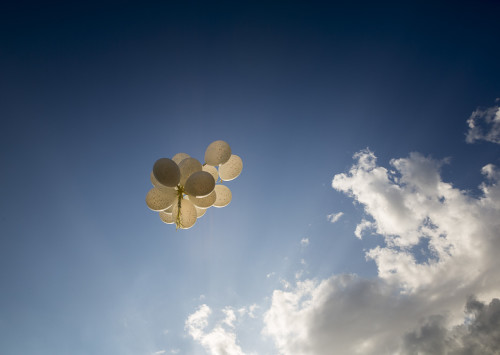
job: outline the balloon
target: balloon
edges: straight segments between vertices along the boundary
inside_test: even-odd
[[[180,229],[188,229],[192,227],[195,223],[197,218],[197,214],[196,209],[192,202],[186,199],[182,199],[180,209]],[[172,215],[175,220],[178,214],[179,208],[178,203],[175,203],[172,210]]]
[[[218,165],[223,164],[228,161],[231,155],[231,149],[228,143],[222,140],[218,140],[211,143],[207,148],[205,152],[205,160],[206,164],[213,166],[217,166]]]
[[[217,170],[218,169],[213,166],[209,165],[205,165],[202,167],[202,171],[205,171],[210,173],[213,177],[215,182],[217,182],[218,178],[219,178],[219,174]]]
[[[171,206],[177,197],[177,190],[172,188],[168,190],[163,190],[153,187],[147,194],[146,199],[146,203],[149,208],[154,211],[161,211],[166,209]]]
[[[216,185],[214,190],[216,194],[216,200],[213,205],[214,207],[218,207],[218,208],[227,206],[231,201],[232,197],[232,194],[230,190],[227,186],[223,185]]]
[[[197,218],[200,218],[206,213],[207,209],[203,209],[195,206],[197,214]]]
[[[188,154],[184,153],[177,153],[172,159],[174,162],[178,164],[183,160],[190,157]]]
[[[153,170],[150,175],[150,179],[153,186],[161,190],[169,190],[175,188],[173,187],[168,187],[163,185],[157,181],[154,175]]]
[[[192,174],[199,171],[202,171],[202,166],[200,162],[196,159],[190,157],[183,160],[179,163],[180,175],[180,184],[184,187],[187,180],[191,175]]]
[[[238,156],[233,154],[227,162],[219,166],[219,173],[221,180],[225,181],[229,181],[234,179],[239,176],[242,170],[243,166],[242,159]]]
[[[163,211],[163,212],[168,213],[172,214],[170,213],[172,213],[173,205],[177,203],[177,200],[175,200],[172,204],[171,206],[164,210]]]
[[[206,196],[212,192],[215,186],[215,182],[212,175],[210,173],[203,171],[199,171],[193,173],[187,180],[185,184],[184,189],[187,194],[195,196],[200,197]]]
[[[216,194],[213,190],[210,194],[204,197],[197,197],[188,195],[188,199],[197,207],[199,208],[206,209],[212,206],[214,203],[216,199]]]
[[[181,173],[180,172],[179,167],[173,160],[166,158],[161,158],[156,161],[153,167],[153,174],[155,179],[162,185],[168,187],[175,187],[179,182]]]
[[[240,175],[243,167],[242,159],[238,156],[231,153],[231,148],[227,142],[219,140],[211,143],[205,151],[205,164],[201,164],[198,160],[185,153],[177,153],[171,159],[165,158],[158,159],[154,164],[150,177],[153,188],[146,194],[146,204],[151,210],[159,212],[160,219],[167,224],[176,224],[176,228],[185,229],[191,228],[195,224],[197,219],[203,216],[209,207],[225,207],[232,201],[232,192],[226,185],[217,185],[217,181],[221,182],[233,180]]]
[[[172,213],[168,213],[164,211],[160,211],[159,214],[160,218],[164,223],[169,224],[173,224],[175,223],[175,219],[173,217]]]

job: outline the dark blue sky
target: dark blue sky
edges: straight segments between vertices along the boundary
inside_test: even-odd
[[[337,233],[342,238],[326,239],[308,249],[312,277],[325,277],[334,272],[355,272],[368,277],[376,275],[372,264],[366,264],[362,250],[374,242],[350,238],[363,209],[329,187],[333,176],[350,168],[353,154],[369,146],[383,164],[414,151],[440,159],[451,157],[451,163],[443,168],[443,177],[462,189],[475,190],[480,181],[480,168],[488,163],[500,164],[499,147],[487,142],[465,145],[466,120],[478,106],[491,106],[500,95],[499,1],[440,1],[319,3],[309,2],[187,2],[11,3],[0,7],[0,118],[1,173],[0,326],[0,352],[7,355],[31,352],[39,354],[148,354],[168,345],[189,354],[200,350],[179,335],[200,294],[215,304],[255,302],[277,287],[273,284],[260,285],[260,278],[271,272],[290,272],[282,261],[302,238]],[[233,203],[223,211],[215,210],[190,231],[174,232],[145,207],[144,198],[149,188],[149,174],[155,159],[184,151],[202,160],[205,147],[217,138],[226,140],[244,161],[244,174],[233,183]],[[353,215],[333,230],[323,216],[340,210]],[[132,324],[133,314],[142,315],[127,332],[118,325],[125,318]],[[153,332],[162,327],[170,329],[168,340]],[[169,306],[162,304],[168,294]]]

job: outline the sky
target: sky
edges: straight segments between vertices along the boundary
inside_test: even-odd
[[[151,1],[21,2],[0,5],[0,162],[0,354],[144,355],[181,354],[207,355],[498,354],[500,347],[500,57],[497,1],[402,1],[364,2],[267,1],[155,2]],[[144,203],[154,161],[183,152],[203,161],[205,148],[215,140],[225,140],[243,161],[242,175],[226,184],[232,191],[232,202],[223,209],[212,208],[188,231],[164,224]]]

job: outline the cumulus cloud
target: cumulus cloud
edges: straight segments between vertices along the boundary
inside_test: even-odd
[[[310,280],[297,283],[296,288],[290,291],[275,290],[272,296],[272,303],[270,308],[265,314],[264,319],[265,325],[264,334],[272,337],[280,354],[357,354],[361,353],[372,354],[386,344],[394,343],[394,335],[392,331],[398,328],[390,323],[398,324],[397,317],[404,318],[401,312],[405,307],[393,302],[391,295],[394,291],[389,285],[379,282],[360,279],[354,275],[337,275],[321,282]],[[393,317],[386,317],[388,311]]]
[[[236,318],[234,312],[231,308],[227,307],[223,310],[225,317],[222,321],[216,324],[211,331],[207,331],[208,323],[208,319],[212,312],[210,308],[205,304],[203,304],[192,314],[188,317],[185,323],[185,328],[194,340],[199,342],[210,355],[245,355],[241,348],[237,343],[236,336],[232,329],[228,330],[227,327],[234,328],[233,324]]]
[[[500,347],[500,257],[500,171],[493,163],[483,167],[484,182],[479,185],[479,193],[473,195],[457,188],[442,179],[440,169],[448,160],[437,160],[412,152],[408,157],[390,160],[390,169],[378,165],[375,154],[367,149],[357,153],[348,172],[335,175],[332,181],[333,188],[348,195],[364,208],[365,215],[353,232],[358,239],[373,233],[383,237],[384,242],[366,252],[366,258],[375,261],[379,275],[371,280],[351,274],[334,275],[324,280],[315,279],[297,280],[293,283],[280,279],[283,288],[273,292],[270,305],[263,313],[264,328],[261,333],[273,342],[279,354],[294,355],[348,355],[365,354],[421,355],[426,354],[461,355],[497,354]],[[244,354],[237,342],[235,332],[242,316],[252,311],[244,307],[235,312],[230,307],[222,310],[223,318],[212,327],[207,326],[211,311],[207,305],[203,305],[186,320],[186,331],[211,354]],[[303,238],[300,245],[306,246],[310,240]]]
[[[403,354],[411,355],[416,354],[438,354],[471,355],[496,354],[500,351],[500,300],[496,298],[491,301],[489,305],[483,303],[472,298],[466,303],[466,313],[470,318],[469,324],[463,324],[448,330],[443,324],[446,317],[440,316],[432,316],[417,330],[406,334],[404,339]]]
[[[338,221],[344,214],[343,212],[337,212],[339,213],[335,213],[327,215],[327,219],[330,223],[334,223]]]
[[[339,174],[334,177],[332,185],[335,189],[347,193],[364,206],[366,214],[372,217],[374,230],[385,238],[386,245],[368,251],[367,256],[376,261],[381,278],[408,291],[420,289],[434,290],[436,283],[443,284],[442,274],[446,274],[446,287],[451,290],[457,285],[473,284],[482,277],[486,276],[496,279],[496,269],[499,265],[496,254],[499,248],[499,239],[500,221],[496,217],[500,211],[500,189],[495,166],[487,165],[482,171],[490,180],[480,185],[483,194],[477,199],[441,180],[439,169],[443,163],[413,152],[408,158],[394,159],[390,162],[399,174],[393,174],[383,167],[376,166],[376,159],[372,151],[366,150],[355,155],[356,162],[347,174]],[[414,255],[414,249],[422,245],[422,241],[426,241],[426,258],[418,261]],[[493,286],[484,286],[484,292]]]
[[[467,121],[469,129],[466,136],[466,143],[473,143],[478,140],[483,140],[495,143],[500,144],[500,108],[498,105],[500,99],[496,99],[497,105],[484,109],[480,108],[476,109],[471,115]]]
[[[464,305],[471,294],[488,301],[500,294],[499,258],[500,244],[500,189],[498,169],[492,165],[485,166],[482,171],[487,180],[479,186],[481,193],[479,197],[474,197],[441,179],[440,168],[447,160],[439,161],[416,153],[391,161],[391,170],[378,166],[375,154],[367,149],[354,155],[355,162],[348,173],[334,175],[332,187],[347,194],[364,207],[366,218],[356,228],[356,237],[369,230],[382,236],[386,242],[366,252],[367,258],[374,260],[378,269],[378,277],[370,281],[353,275],[337,275],[325,280],[306,280],[286,289],[273,291],[271,306],[265,314],[264,334],[272,338],[280,354],[298,355],[349,354],[495,354],[492,350],[497,344],[499,329],[496,299],[486,306],[481,302],[468,300],[464,314]],[[479,331],[481,324],[489,324],[488,330]],[[484,343],[490,344],[479,348],[474,348]]]

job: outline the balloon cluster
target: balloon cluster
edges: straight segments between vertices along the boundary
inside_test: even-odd
[[[231,148],[227,142],[219,140],[210,144],[205,151],[205,164],[201,164],[198,160],[185,153],[177,153],[172,159],[162,158],[156,161],[150,176],[153,187],[146,195],[146,204],[151,210],[159,212],[160,219],[167,224],[176,224],[176,228],[187,229],[193,226],[198,218],[202,217],[209,207],[226,207],[233,197],[230,190],[227,186],[217,183],[220,177],[220,182],[233,180],[240,175],[243,165],[240,157],[231,153]]]

